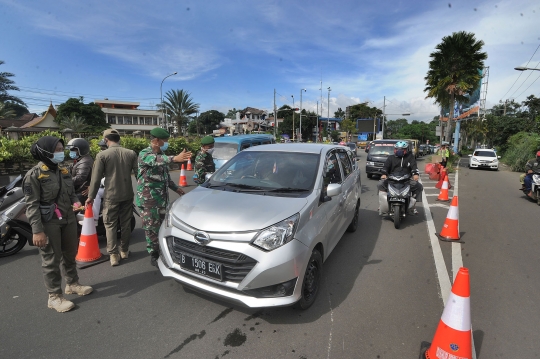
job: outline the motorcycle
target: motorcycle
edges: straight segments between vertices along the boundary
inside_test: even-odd
[[[388,192],[379,191],[379,211],[380,215],[387,214],[393,217],[395,229],[399,229],[401,220],[406,217],[406,213],[414,208],[417,199],[411,194],[410,175],[408,174],[403,175],[395,174],[388,175]]]
[[[526,190],[524,186],[522,186],[522,190],[525,195],[532,200],[536,202],[540,207],[540,173],[538,172],[537,172],[532,175],[531,192],[532,197],[528,196],[529,191]]]
[[[6,257],[14,254],[20,251],[27,243],[33,247],[32,231],[31,227],[26,217],[26,204],[24,200],[24,196],[22,186],[22,177],[20,174],[16,179],[6,186],[0,188],[0,257]]]

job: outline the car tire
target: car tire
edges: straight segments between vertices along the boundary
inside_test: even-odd
[[[355,209],[354,216],[346,231],[350,233],[352,233],[356,231],[358,226],[358,222],[360,203],[360,198],[357,202]]]
[[[370,179],[371,179],[373,175],[369,173],[367,173],[367,178]]]
[[[294,306],[295,309],[305,310],[312,306],[320,289],[322,278],[322,257],[320,253],[317,249],[314,249],[311,255],[307,265],[302,284],[301,293],[301,298]]]

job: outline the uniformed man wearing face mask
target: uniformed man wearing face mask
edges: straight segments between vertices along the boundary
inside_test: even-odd
[[[142,227],[144,228],[147,244],[147,250],[151,257],[151,264],[157,267],[157,260],[159,257],[159,249],[158,232],[165,215],[166,209],[169,204],[169,197],[168,188],[174,191],[181,195],[185,192],[171,180],[169,173],[169,164],[173,162],[184,162],[191,158],[191,153],[184,150],[179,154],[175,156],[168,156],[164,153],[168,148],[170,134],[164,129],[157,127],[150,132],[152,138],[149,146],[140,152],[138,158],[137,189],[136,203],[141,210]]]
[[[203,184],[206,180],[206,174],[215,172],[215,164],[213,160],[212,154],[214,150],[214,138],[211,136],[205,136],[201,141],[201,150],[197,154],[195,159],[195,163],[194,172],[195,170],[194,180],[198,185]]]

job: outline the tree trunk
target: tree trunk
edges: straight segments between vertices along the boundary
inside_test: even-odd
[[[453,119],[454,115],[454,108],[455,96],[453,92],[451,92],[450,95],[450,110],[448,119],[447,124],[445,139],[449,144],[451,144],[452,124]]]

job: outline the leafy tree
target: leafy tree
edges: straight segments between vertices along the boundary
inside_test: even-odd
[[[356,131],[356,127],[355,122],[354,122],[350,119],[346,119],[341,122],[340,126],[343,131],[347,132],[347,137],[346,135],[347,140],[349,139],[349,135],[354,132]]]
[[[220,123],[224,121],[225,115],[217,110],[211,110],[201,113],[199,117],[199,123],[200,129],[203,129],[204,134],[211,134],[215,130],[219,128]]]
[[[7,107],[5,103],[0,102],[0,119],[13,119],[15,116],[15,111]]]
[[[19,91],[18,87],[14,85],[14,81],[9,78],[16,76],[12,73],[6,72],[0,72],[0,102],[11,101],[25,106],[25,104],[20,98],[10,95],[7,91]],[[4,64],[4,61],[0,60],[0,65]]]
[[[451,33],[452,35],[443,37],[441,43],[436,46],[436,50],[430,54],[429,69],[425,78],[426,82],[426,86],[424,90],[427,94],[426,98],[433,98],[435,102],[444,107],[448,104],[450,111],[449,118],[454,119],[454,106],[456,101],[460,103],[466,102],[473,93],[480,86],[481,72],[484,66],[484,62],[487,58],[487,54],[481,51],[484,44],[482,40],[476,40],[475,35],[464,31]],[[452,128],[451,123],[447,126],[446,137],[447,140],[451,138]]]
[[[332,130],[330,134],[330,136],[333,142],[338,142],[340,138],[340,133],[338,131],[334,130]]]
[[[189,122],[189,116],[199,112],[199,104],[195,104],[189,92],[182,90],[169,90],[165,95],[165,99],[163,104],[157,106],[161,109],[164,109],[168,115],[170,122],[174,123],[180,131],[185,131]]]
[[[14,118],[18,119],[19,118],[25,114],[29,113],[27,107],[15,102],[9,101],[4,102],[5,109],[11,110],[15,112]]]
[[[356,105],[350,106],[349,111],[349,118],[353,120],[353,121],[360,118],[374,118],[378,116],[382,115],[382,111],[379,109],[375,107],[370,107],[363,103],[362,104],[358,104]]]
[[[226,118],[230,118],[235,119],[236,117],[236,113],[241,111],[240,109],[232,108],[234,109],[230,109],[225,116]]]
[[[60,119],[59,124],[60,129],[62,130],[68,128],[74,131],[74,133],[79,134],[84,132],[88,130],[90,126],[86,123],[84,118],[80,117],[79,117],[75,114],[73,114],[69,117],[65,117]]]
[[[57,116],[55,120],[59,125],[67,118],[77,117],[83,119],[84,123],[88,126],[86,130],[93,132],[99,132],[111,126],[106,123],[106,118],[105,114],[98,105],[92,102],[84,105],[84,99],[82,96],[78,98],[69,98],[66,102],[59,105],[57,111]]]
[[[342,108],[338,108],[338,109],[334,114],[335,117],[338,118],[344,119],[345,117],[345,113],[346,115],[345,111],[342,110]]]

